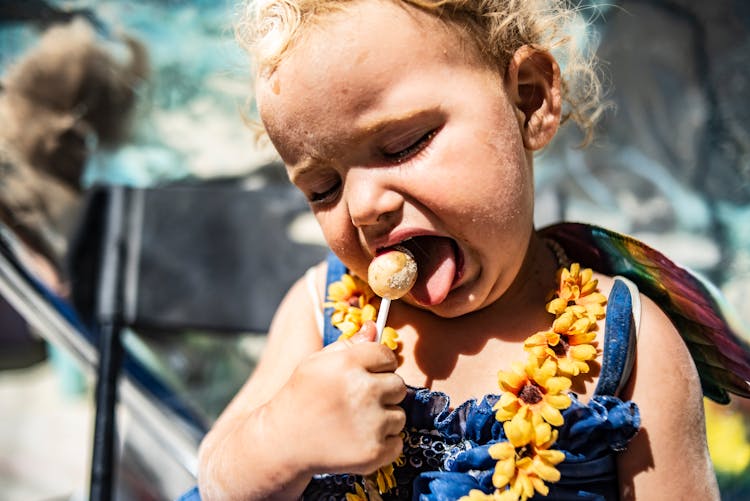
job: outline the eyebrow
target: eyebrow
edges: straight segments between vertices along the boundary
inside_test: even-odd
[[[344,137],[346,141],[357,143],[361,141],[366,137],[380,132],[393,124],[408,122],[419,118],[423,116],[434,116],[440,114],[438,106],[426,109],[413,110],[401,113],[394,113],[381,116],[357,126],[356,130],[351,134],[338,137]],[[315,155],[311,156],[305,155],[305,158],[292,167],[287,166],[292,182],[296,179],[315,169],[321,164],[327,163],[325,159]]]
[[[308,172],[313,171],[321,164],[324,162],[321,159],[308,157],[303,160],[294,166],[286,166],[290,180],[294,185],[296,180],[300,178],[305,176]]]
[[[394,123],[398,123],[407,122],[418,118],[422,116],[427,116],[435,114],[438,110],[438,108],[414,110],[398,114],[392,114],[376,118],[370,122],[366,122],[359,127],[360,131],[354,137],[358,139],[361,136],[379,132]]]

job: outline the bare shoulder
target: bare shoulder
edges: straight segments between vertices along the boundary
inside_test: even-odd
[[[688,405],[692,402],[701,401],[702,392],[696,367],[685,343],[677,330],[668,317],[650,298],[641,294],[642,310],[637,348],[636,368],[631,387],[633,392],[646,397],[653,392],[666,392],[679,402]],[[677,385],[681,388],[679,392],[674,391],[678,386],[671,385]]]
[[[622,398],[634,401],[638,406],[641,418],[640,430],[618,462],[623,499],[680,499],[694,497],[701,499],[718,499],[718,490],[706,444],[702,393],[698,373],[688,350],[679,333],[666,314],[648,297],[641,295],[642,311],[635,366]]]

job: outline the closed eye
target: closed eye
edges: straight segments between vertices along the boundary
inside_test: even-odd
[[[398,146],[394,148],[390,148],[382,150],[382,155],[389,161],[393,163],[401,163],[409,159],[420,152],[430,143],[437,133],[439,129],[434,129],[419,137],[414,141],[409,141],[405,147]]]
[[[341,181],[342,180],[338,179],[332,183],[329,187],[320,191],[311,191],[308,196],[308,200],[313,204],[323,204],[331,202],[335,199],[338,193],[339,189],[341,185]]]

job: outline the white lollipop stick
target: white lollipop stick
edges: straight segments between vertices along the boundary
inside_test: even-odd
[[[376,321],[376,329],[377,331],[376,342],[380,343],[382,338],[382,334],[385,326],[391,302],[391,300],[387,298],[382,298],[380,307]]]

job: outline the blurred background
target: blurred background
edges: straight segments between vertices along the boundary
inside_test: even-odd
[[[122,366],[115,446],[114,488],[118,499],[173,499],[194,484],[195,448],[203,433],[255,366],[273,308],[294,277],[325,255],[325,247],[303,199],[290,187],[271,147],[256,138],[246,119],[253,116],[248,61],[234,39],[232,27],[240,2],[219,0],[0,1],[0,241],[3,251],[0,263],[0,498],[7,500],[88,499],[95,423],[97,350],[115,333],[113,367]],[[537,160],[537,225],[563,220],[591,222],[635,236],[710,279],[721,290],[743,324],[750,324],[750,37],[750,4],[742,0],[717,0],[707,5],[696,0],[627,0],[603,3],[589,0],[580,13],[591,22],[592,35],[579,40],[600,56],[611,106],[591,146],[576,148],[581,138],[569,127]],[[726,407],[707,403],[709,443],[725,500],[750,498],[750,450],[746,404],[735,402]]]

